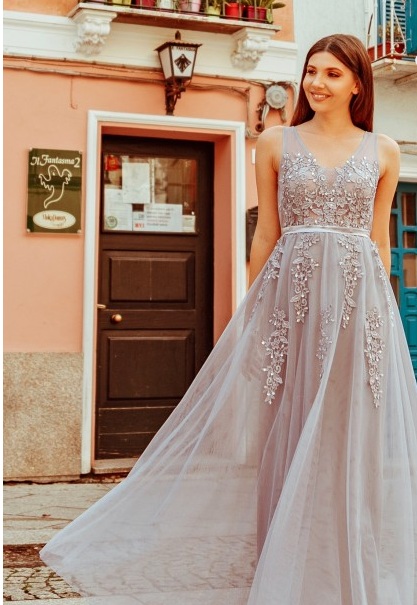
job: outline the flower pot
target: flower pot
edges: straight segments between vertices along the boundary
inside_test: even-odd
[[[200,12],[201,2],[201,0],[180,0],[179,5],[179,10],[185,12],[191,12],[196,13]]]
[[[225,3],[224,11],[225,13],[225,17],[228,18],[235,19],[239,19],[240,17],[240,8],[239,3],[235,2],[228,2],[230,3]]]
[[[207,6],[205,11],[208,16],[217,17],[221,16],[220,15],[221,10],[220,7]]]
[[[154,8],[156,5],[156,0],[132,0],[132,5],[134,5],[143,8]]]
[[[246,12],[245,16],[248,20],[253,21],[266,21],[267,19],[267,9],[264,7],[246,6]]]
[[[172,0],[158,0],[158,7],[162,10],[174,10],[174,1]]]
[[[266,8],[262,6],[245,6],[246,9],[245,14],[246,19],[250,21],[266,21]]]

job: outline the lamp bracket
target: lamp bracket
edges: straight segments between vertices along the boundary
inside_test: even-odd
[[[181,94],[186,91],[186,84],[190,83],[179,79],[172,79],[165,82],[165,91],[166,111],[166,115],[173,115],[176,103],[179,98],[181,98]]]
[[[232,35],[236,45],[231,57],[232,63],[234,66],[244,70],[255,69],[263,55],[268,49],[271,38],[275,35],[275,31],[261,31],[250,28],[243,28]]]
[[[94,9],[82,9],[72,17],[78,28],[78,36],[74,43],[75,50],[79,53],[90,56],[99,54],[103,47],[111,30],[111,23],[117,16],[117,12],[101,11]]]

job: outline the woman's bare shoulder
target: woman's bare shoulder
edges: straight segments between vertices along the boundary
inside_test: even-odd
[[[377,136],[378,146],[378,150],[381,156],[388,157],[392,158],[393,157],[399,156],[400,152],[397,142],[390,137],[384,134],[379,133]]]
[[[274,126],[264,130],[258,138],[256,148],[258,153],[271,158],[275,168],[278,167],[281,159],[282,151],[282,146],[284,127],[282,126]]]
[[[397,142],[388,136],[384,134],[378,133],[377,137],[378,155],[381,168],[381,171],[384,172],[390,167],[394,167],[399,163],[400,155],[400,150]]]
[[[281,144],[283,136],[284,126],[274,126],[266,129],[259,135],[257,144],[266,145],[264,146]]]

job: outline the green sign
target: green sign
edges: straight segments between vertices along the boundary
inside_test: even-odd
[[[76,151],[41,149],[31,149],[29,153],[28,172],[27,232],[60,233],[79,233],[81,229],[81,208],[82,154]]]

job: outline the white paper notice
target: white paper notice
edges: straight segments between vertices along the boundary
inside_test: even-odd
[[[109,230],[125,230],[132,231],[132,205],[123,203],[122,193],[121,189],[106,188],[104,193],[105,197],[105,228]]]
[[[182,232],[183,228],[182,215],[182,206],[179,204],[150,204],[145,206],[143,212],[134,212],[134,230],[142,231],[163,232]]]
[[[149,204],[151,200],[150,179],[150,165],[146,162],[124,162],[122,165],[122,182],[123,202],[130,204]]]
[[[183,232],[195,232],[195,215],[184,215],[183,218],[183,229],[182,227]]]

